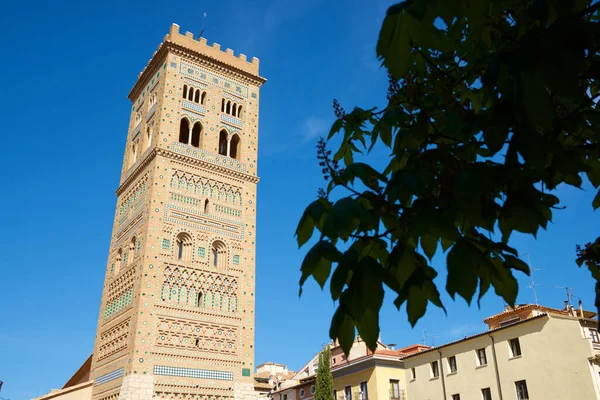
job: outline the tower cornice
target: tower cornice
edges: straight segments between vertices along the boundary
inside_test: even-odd
[[[200,51],[195,50],[170,40],[171,35],[168,35],[148,63],[148,64],[140,74],[136,83],[128,94],[128,98],[133,102],[139,95],[142,91],[148,80],[151,79],[163,63],[168,53],[171,52],[178,55],[188,57],[193,61],[217,70],[221,73],[249,84],[255,85],[259,87],[266,82],[266,79],[258,75],[240,68],[211,56]],[[204,46],[208,48],[212,49],[214,47]]]
[[[123,193],[126,189],[139,175],[152,160],[158,156],[160,156],[179,161],[204,168],[204,169],[255,184],[259,182],[260,178],[256,176],[245,173],[223,166],[217,165],[207,161],[175,152],[170,150],[159,148],[154,148],[147,156],[143,158],[139,165],[135,167],[127,177],[121,184],[116,191],[117,196]]]

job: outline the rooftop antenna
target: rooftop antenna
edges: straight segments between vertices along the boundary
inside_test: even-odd
[[[571,300],[574,296],[571,288],[564,286],[555,286],[555,288],[561,289],[565,289],[566,293],[566,297],[565,304],[567,308],[569,308],[571,301]]]
[[[203,18],[201,30],[197,37],[196,36],[195,40],[199,40],[201,38],[204,31],[204,25],[207,15],[206,11],[203,15]]]
[[[536,306],[537,305],[539,305],[536,288],[538,286],[543,286],[540,284],[536,284],[534,278],[534,272],[532,271],[541,271],[546,269],[535,269],[531,267],[531,264],[530,257],[529,253],[526,253],[528,260],[529,270],[530,268],[531,274],[531,279],[532,283],[530,287],[533,291]]]
[[[432,343],[433,348],[435,345],[435,338],[439,338],[439,336],[436,336],[432,334],[428,334],[425,329],[424,331],[423,329],[422,333],[423,339],[423,344],[426,345],[427,336],[431,337]]]

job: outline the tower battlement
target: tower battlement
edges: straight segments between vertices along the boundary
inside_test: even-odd
[[[233,50],[228,48],[224,52],[221,48],[220,44],[216,43],[209,45],[206,38],[200,37],[198,41],[194,39],[193,33],[189,32],[182,34],[179,32],[180,27],[176,24],[172,24],[169,33],[164,37],[164,42],[171,42],[185,47],[191,50],[204,54],[217,60],[257,76],[259,72],[259,58],[253,57],[251,61],[247,61],[247,56],[243,54],[235,55]]]

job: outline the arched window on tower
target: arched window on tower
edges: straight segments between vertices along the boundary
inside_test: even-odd
[[[115,259],[115,265],[114,274],[116,275],[119,273],[122,261],[123,253],[123,252],[122,248],[119,248]]]
[[[181,121],[180,125],[179,140],[180,143],[188,144],[189,142],[189,123],[187,119],[183,118]]]
[[[225,243],[219,240],[213,242],[211,251],[213,259],[212,262],[213,267],[220,268],[225,268],[227,264],[227,249]]]
[[[195,103],[199,103],[200,101],[200,90],[198,89],[197,88],[195,92],[194,101]]]
[[[152,129],[149,125],[146,130],[146,135],[147,137],[146,144],[147,142],[146,149],[150,147],[152,143]]]
[[[188,89],[187,85],[184,85],[183,88],[183,96],[182,96],[185,100],[187,97],[187,93]]]
[[[221,107],[221,112],[225,112],[225,100],[223,97]]]
[[[209,201],[210,200],[206,199],[204,205],[204,213],[207,214],[209,213]]]
[[[237,115],[238,118],[241,118],[242,110],[242,106],[238,106]]]
[[[236,115],[237,110],[237,106],[234,102],[232,108],[232,115],[236,116],[237,114]]]
[[[175,249],[176,253],[175,255],[177,260],[184,261],[191,261],[192,237],[187,233],[183,232],[176,235],[176,245]]]
[[[137,162],[138,152],[138,148],[137,143],[134,143],[132,146],[132,154],[131,165],[135,164],[136,160]]]
[[[195,147],[200,147],[200,143],[202,130],[202,126],[200,122],[196,122],[194,125],[192,130],[191,145]]]
[[[230,157],[239,160],[239,155],[241,146],[240,145],[240,139],[239,135],[235,134],[234,134],[231,139],[230,144]]]
[[[206,101],[206,97],[207,93],[206,92],[202,92],[201,99],[201,104],[204,105],[205,105]]]
[[[188,99],[189,101],[193,101],[194,91],[193,87],[190,87],[189,90],[188,95]]]
[[[227,155],[227,133],[225,130],[221,130],[219,136],[219,142],[218,153],[221,155]]]
[[[130,256],[128,262],[129,263],[134,259],[135,255],[137,240],[135,236],[133,236],[130,242],[129,249],[129,254]]]
[[[228,101],[226,107],[226,112],[227,114],[231,114],[231,101]]]

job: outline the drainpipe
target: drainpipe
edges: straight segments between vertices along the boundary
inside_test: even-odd
[[[497,387],[499,395],[500,400],[503,400],[502,390],[501,388],[499,371],[497,361],[497,359],[495,347],[495,342],[493,337],[492,334],[488,334],[491,339],[492,343],[492,351],[493,355],[495,372],[497,384]]]
[[[444,372],[442,358],[442,354],[440,350],[438,350],[439,356],[439,369],[441,377],[442,386],[443,394],[443,399],[446,400],[447,400],[446,390]]]

